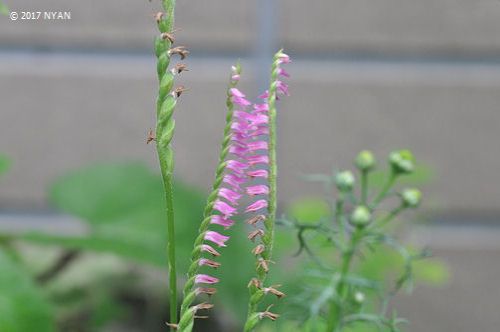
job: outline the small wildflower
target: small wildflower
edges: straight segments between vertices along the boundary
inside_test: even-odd
[[[211,218],[210,223],[212,224],[216,224],[222,226],[226,229],[230,228],[235,223],[234,220],[227,219],[220,215],[213,215]]]
[[[214,210],[218,211],[226,218],[230,217],[235,214],[236,210],[237,209],[231,206],[227,203],[220,200],[217,200],[214,204]]]
[[[282,297],[287,296],[284,293],[276,289],[278,287],[280,287],[280,285],[276,285],[276,286],[273,287],[273,286],[265,288],[263,288],[264,293],[266,294],[270,293],[281,299]]]
[[[269,194],[269,187],[266,185],[256,185],[254,186],[250,186],[246,188],[246,190],[247,194],[252,196],[257,195],[265,195]]]
[[[201,251],[210,253],[211,255],[216,256],[220,256],[220,253],[215,250],[214,248],[209,245],[205,244],[202,244],[201,247]]]
[[[246,223],[250,225],[256,225],[258,222],[263,221],[267,218],[266,217],[265,215],[257,215],[247,220]]]
[[[245,212],[254,212],[264,208],[268,208],[268,204],[267,200],[262,199],[255,202],[248,206],[245,210]]]
[[[219,282],[219,279],[205,274],[197,274],[195,278],[195,283],[214,284]]]
[[[198,262],[199,266],[207,266],[215,268],[217,268],[221,266],[221,263],[219,263],[209,259],[201,258]]]
[[[181,60],[183,60],[188,56],[190,52],[187,50],[185,46],[176,46],[178,47],[171,48],[169,51],[169,55],[173,55],[176,54],[180,56]]]
[[[230,238],[227,236],[225,236],[214,231],[207,231],[204,236],[205,240],[213,242],[213,243],[218,245],[220,247],[224,247],[226,246],[225,242]]]
[[[265,246],[262,244],[260,244],[256,246],[252,251],[253,254],[257,256],[257,255],[261,255],[265,250]]]

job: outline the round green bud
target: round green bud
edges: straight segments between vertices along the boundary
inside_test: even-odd
[[[412,188],[410,189],[406,189],[402,192],[401,196],[403,205],[406,207],[411,208],[416,208],[420,205],[422,197],[422,192],[417,189]]]
[[[395,151],[390,153],[389,160],[392,170],[396,174],[409,174],[413,172],[415,167],[414,164],[414,158],[412,153],[408,150],[401,150]]]
[[[349,171],[343,171],[338,173],[337,172],[335,179],[336,186],[340,191],[345,192],[350,192],[353,188],[355,181],[354,175]]]
[[[363,227],[367,225],[371,220],[371,213],[369,209],[365,206],[358,206],[352,211],[350,220],[352,224],[358,227]]]
[[[356,291],[354,294],[353,299],[356,304],[360,304],[364,303],[365,299],[365,294],[359,291]]]
[[[372,152],[367,150],[364,150],[359,153],[355,160],[355,164],[358,169],[362,171],[368,171],[372,170],[375,166],[376,165],[376,161],[374,156]]]

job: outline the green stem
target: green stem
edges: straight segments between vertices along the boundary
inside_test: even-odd
[[[392,172],[384,186],[377,196],[374,200],[370,207],[373,209],[374,208],[385,198],[388,192],[394,184],[395,180],[396,180],[397,176],[396,174]]]
[[[345,221],[343,217],[344,201],[345,201],[343,193],[339,193],[339,197],[336,202],[335,207],[335,219],[337,222],[339,227],[339,231],[341,238],[341,242],[343,246],[345,246],[346,228]]]
[[[360,239],[362,238],[362,229],[356,228],[352,235],[350,243],[348,249],[343,253],[342,258],[342,263],[340,271],[340,278],[337,285],[336,289],[336,293],[338,296],[338,301],[332,300],[330,306],[330,310],[326,332],[334,332],[338,331],[341,325],[342,321],[342,306],[346,296],[347,296],[347,284],[344,282],[347,276],[355,253]]]
[[[378,221],[374,226],[381,228],[383,227],[391,221],[405,209],[405,206],[402,204],[392,210],[383,218]]]
[[[368,171],[364,170],[362,170],[361,173],[361,204],[365,206],[366,206],[367,201],[368,185]]]
[[[167,39],[156,37],[155,44],[155,52],[158,59],[157,71],[159,82],[159,89],[157,105],[157,119],[156,134],[157,148],[165,193],[167,225],[167,247],[169,282],[170,323],[174,325],[177,321],[177,288],[175,227],[173,197],[173,177],[174,161],[171,143],[175,126],[175,122],[172,118],[173,113],[176,103],[176,98],[171,93],[174,78],[172,73],[167,71],[170,61],[170,56],[168,51],[171,46],[171,42]],[[170,33],[173,27],[174,19],[175,0],[163,0],[162,3],[166,13],[166,17],[158,19],[158,27],[161,33]],[[171,326],[170,330],[175,332],[175,328]]]

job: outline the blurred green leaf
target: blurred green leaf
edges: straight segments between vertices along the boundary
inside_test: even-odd
[[[413,185],[411,186],[426,184],[431,182],[434,178],[434,173],[432,169],[428,166],[420,164],[416,166],[415,170],[412,174],[400,176],[397,182],[398,184],[407,185]],[[381,188],[386,182],[387,180],[387,172],[383,170],[377,170],[370,174],[369,182],[370,180],[370,186]]]
[[[10,162],[8,158],[5,156],[4,155],[0,155],[0,175],[8,170],[10,166]]]
[[[292,203],[289,208],[288,215],[293,218],[302,223],[312,223],[317,222],[321,220],[330,216],[330,208],[328,204],[321,198],[310,197],[308,198],[303,198]]]
[[[54,321],[52,317],[51,308],[39,289],[37,289],[24,271],[13,263],[1,250],[0,253],[0,331],[5,332],[24,332],[28,331],[47,332],[55,331]]]
[[[445,284],[449,281],[450,277],[450,272],[448,266],[443,262],[439,260],[435,259],[427,259],[423,260],[417,261],[414,264],[414,271],[416,279],[422,282],[430,285],[441,286]]]
[[[81,218],[90,227],[86,235],[66,237],[37,233],[24,234],[24,239],[40,244],[62,246],[68,248],[112,253],[125,258],[162,267],[166,265],[166,218],[163,186],[159,175],[152,173],[150,169],[140,163],[123,163],[117,164],[96,165],[75,171],[57,180],[51,190],[51,198],[54,205],[63,211]],[[179,262],[186,266],[194,237],[201,218],[205,199],[198,191],[178,182],[174,185],[175,197],[174,202],[175,206],[179,252]]]
[[[2,2],[0,0],[0,15],[9,15],[9,10],[7,6]]]

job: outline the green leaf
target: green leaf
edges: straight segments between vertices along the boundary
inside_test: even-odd
[[[312,223],[317,222],[321,220],[330,216],[330,208],[328,204],[323,199],[319,198],[309,197],[311,198],[305,198],[298,200],[290,205],[288,215],[294,218],[298,221],[304,223]]]
[[[414,271],[416,279],[420,282],[435,286],[441,286],[445,284],[449,281],[450,277],[450,272],[448,266],[443,262],[437,259],[427,259],[414,262]]]
[[[51,332],[55,331],[55,327],[50,307],[48,303],[44,298],[40,290],[35,287],[31,280],[21,268],[17,266],[0,250],[0,331],[5,332],[24,332],[28,331],[47,332]]]
[[[397,184],[407,185],[411,185],[413,186],[425,184],[432,182],[434,178],[434,173],[433,169],[426,165],[421,164],[416,166],[415,170],[412,174],[400,176],[397,181]],[[369,176],[370,187],[380,188],[386,183],[388,175],[386,171],[381,170],[375,171]]]
[[[62,246],[68,248],[112,253],[127,259],[164,267],[166,263],[166,219],[164,193],[161,177],[141,163],[121,163],[90,166],[73,172],[57,180],[51,190],[51,199],[55,206],[65,212],[81,218],[89,227],[88,233],[81,236],[64,237],[38,233],[25,234],[24,239],[40,244]],[[176,218],[179,260],[182,266],[186,267],[193,240],[201,218],[205,199],[199,192],[177,181],[174,186],[174,203]]]
[[[8,158],[6,156],[2,155],[0,155],[0,175],[8,170],[10,166],[10,162]],[[1,3],[0,5],[0,10],[1,8]]]

